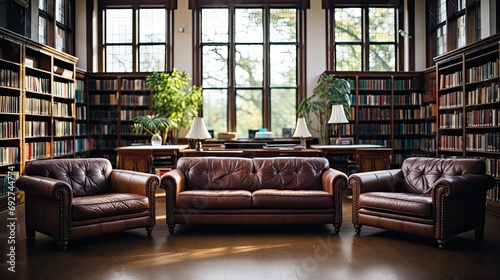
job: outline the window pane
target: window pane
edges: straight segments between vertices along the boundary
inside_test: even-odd
[[[370,45],[369,52],[369,71],[395,71],[395,64],[396,60],[395,55],[395,44],[379,44],[377,45]]]
[[[362,49],[360,45],[350,45],[344,44],[346,45],[336,45],[336,71],[362,71]]]
[[[395,8],[369,8],[369,40],[375,42],[395,42]]]
[[[47,11],[47,0],[39,0],[38,8],[43,11]]]
[[[271,45],[270,50],[270,64],[271,86],[286,86],[295,87],[297,84],[297,47],[294,45]]]
[[[437,29],[437,55],[440,55],[445,53],[446,49],[446,26],[443,26]]]
[[[465,46],[466,37],[465,20],[465,15],[460,17],[457,20],[457,48],[459,48]]]
[[[362,42],[362,17],[361,8],[335,8],[335,42]]]
[[[229,38],[228,23],[228,9],[203,9],[202,12],[201,28],[202,32],[202,42],[228,42]]]
[[[164,71],[166,70],[165,65],[165,45],[153,45],[151,46],[140,46],[139,51],[139,68],[141,72],[145,72]]]
[[[263,45],[236,45],[236,55],[235,59],[236,64],[235,71],[235,82],[237,87],[263,87]]]
[[[461,10],[465,9],[465,4],[466,0],[457,0],[457,7],[456,5],[457,11],[461,11]]]
[[[38,42],[43,44],[47,44],[47,23],[45,18],[41,17],[39,17],[39,26],[38,31],[39,35]]]
[[[236,114],[237,128],[236,130],[238,138],[248,138],[248,129],[258,129],[262,127],[263,123],[262,98],[262,90],[236,90]]]
[[[106,72],[132,72],[132,46],[106,46]]]
[[[64,5],[64,0],[55,0],[55,17],[57,22],[64,24],[64,10],[65,12]]]
[[[296,22],[297,16],[297,9],[270,9],[270,42],[296,42],[297,38],[297,26]]]
[[[55,48],[60,51],[64,52],[65,50],[65,31],[62,29],[58,27],[56,27],[56,37]]]
[[[139,39],[140,43],[151,43],[166,42],[166,25],[165,21],[166,17],[166,9],[139,9]]]
[[[446,1],[448,0],[438,0],[438,15],[437,24],[441,23],[445,21],[446,21]]]
[[[235,24],[235,40],[237,43],[248,42],[257,42],[259,43],[263,42],[262,9],[236,9]]]
[[[132,9],[107,9],[106,12],[106,43],[132,43]]]
[[[221,132],[227,132],[227,122],[228,94],[226,89],[219,90],[203,89],[203,115],[207,129],[210,130],[214,130],[214,136],[217,137],[217,134]]]
[[[292,133],[296,123],[295,115],[296,117],[295,107],[296,109],[296,99],[297,91],[294,89],[271,89],[271,130],[275,136],[282,136],[282,128],[291,128]]]
[[[220,87],[228,87],[228,48],[225,46],[204,46],[202,49],[202,78],[203,76],[202,86],[203,88]]]

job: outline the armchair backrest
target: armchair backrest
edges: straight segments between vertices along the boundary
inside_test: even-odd
[[[403,160],[401,169],[405,179],[403,191],[413,193],[430,195],[431,189],[435,182],[444,177],[460,176],[470,174],[484,174],[484,164],[480,159],[450,158],[435,158],[414,157]]]
[[[104,158],[73,158],[69,159],[56,159],[38,160],[30,162],[26,165],[25,171],[25,175],[35,175],[52,178],[66,182],[71,186],[73,193],[75,197],[106,193],[110,191],[110,175],[112,171],[112,166],[109,160]]]

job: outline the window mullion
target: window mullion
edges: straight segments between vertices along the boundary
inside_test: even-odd
[[[228,82],[229,80],[228,89],[228,117],[227,124],[229,131],[236,131],[236,126],[237,121],[236,116],[236,93],[235,72],[235,68],[236,64],[235,59],[235,51],[236,53],[235,44],[235,15],[236,11],[234,6],[232,4],[229,8],[229,27],[228,60]]]

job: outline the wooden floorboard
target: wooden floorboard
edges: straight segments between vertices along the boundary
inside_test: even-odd
[[[131,230],[119,233],[70,241],[68,251],[60,251],[55,240],[37,233],[35,245],[28,246],[25,239],[24,218],[24,204],[16,208],[15,272],[9,272],[8,255],[11,244],[7,242],[10,232],[7,226],[7,211],[0,212],[1,261],[0,266],[0,279],[197,279],[287,279],[398,279],[500,279],[500,217],[488,214],[486,218],[485,240],[482,245],[475,242],[473,231],[458,235],[450,239],[446,250],[440,250],[434,240],[370,227],[363,227],[361,235],[356,235],[351,223],[351,202],[346,197],[343,211],[344,219],[340,233],[335,235],[333,225],[299,226],[222,226],[178,225],[174,234],[169,234],[165,221],[165,197],[160,195],[157,199],[157,223],[152,238],[147,238],[145,229]]]

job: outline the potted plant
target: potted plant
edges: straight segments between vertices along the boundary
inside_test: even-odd
[[[180,128],[188,128],[193,118],[198,115],[198,111],[202,104],[202,88],[196,85],[190,86],[189,82],[192,78],[184,71],[179,71],[174,68],[172,72],[168,73],[160,72],[155,72],[146,77],[146,84],[148,88],[154,91],[152,108],[155,113],[168,119],[170,124],[168,128],[169,135],[172,135],[173,142],[177,143]]]
[[[317,124],[316,129],[311,128],[318,133],[318,140],[321,145],[329,144],[329,135],[328,122],[331,112],[332,105],[342,104],[347,118],[350,119],[351,91],[349,81],[337,77],[333,74],[322,73],[317,81],[317,85],[313,90],[313,94],[302,101],[298,108],[298,112],[299,117],[305,117],[309,125],[311,122],[309,118],[310,113],[314,114],[317,119]]]
[[[164,132],[169,130],[171,126],[171,123],[166,117],[157,115],[146,115],[134,118],[133,133],[142,133],[146,132],[152,135],[151,142],[152,146],[158,146],[162,144],[162,139],[161,134]]]

